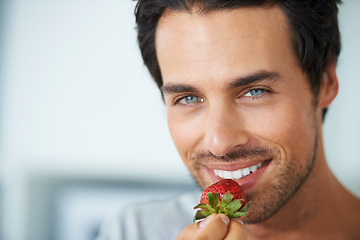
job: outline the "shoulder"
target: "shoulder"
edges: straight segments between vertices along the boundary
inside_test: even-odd
[[[168,200],[157,201],[130,206],[125,209],[111,220],[107,221],[104,225],[98,240],[151,240],[174,239],[181,231],[184,227],[192,223],[192,219],[195,213],[194,206],[198,203],[201,192],[197,191],[193,191],[191,192],[185,193]]]

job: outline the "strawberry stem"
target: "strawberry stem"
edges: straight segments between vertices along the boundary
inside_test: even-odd
[[[242,206],[244,199],[237,199],[233,200],[233,196],[230,191],[223,195],[221,201],[218,193],[214,193],[210,192],[207,195],[209,204],[201,203],[194,207],[194,209],[199,209],[196,213],[193,220],[194,222],[197,220],[202,219],[207,217],[213,213],[221,214],[222,213],[226,214],[230,218],[235,218],[247,215],[249,206],[250,206],[250,201],[244,206]]]

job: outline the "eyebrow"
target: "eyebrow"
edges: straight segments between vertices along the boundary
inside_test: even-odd
[[[272,81],[280,79],[281,77],[280,73],[276,72],[263,71],[259,71],[252,74],[245,76],[237,78],[233,81],[228,84],[227,88],[229,89],[233,89],[235,88],[244,86],[263,81]],[[191,85],[187,84],[181,84],[169,83],[162,86],[161,90],[164,95],[169,94],[175,93],[194,92],[198,92],[197,88]]]
[[[259,71],[252,74],[242,77],[240,77],[236,79],[228,85],[228,88],[231,89],[239,87],[248,85],[259,82],[264,81],[274,81],[280,79],[281,77],[280,73],[276,72],[263,71]]]
[[[193,92],[198,92],[198,89],[190,85],[186,84],[180,84],[168,83],[170,84],[163,85],[161,88],[161,90],[164,95],[169,94],[176,93]]]

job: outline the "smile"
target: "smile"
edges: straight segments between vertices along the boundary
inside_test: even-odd
[[[226,179],[231,179],[236,180],[247,176],[250,174],[255,172],[262,164],[263,163],[259,163],[259,164],[245,168],[236,170],[237,171],[230,171],[220,170],[214,169],[214,173],[221,178]]]

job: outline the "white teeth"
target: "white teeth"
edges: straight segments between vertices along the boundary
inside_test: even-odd
[[[224,178],[228,179],[232,179],[233,177],[233,175],[231,171],[224,171]]]
[[[250,169],[250,172],[255,172],[256,171],[258,167],[256,166],[252,166],[248,169]]]
[[[233,171],[233,179],[239,179],[243,177],[241,169],[240,169],[236,171]]]
[[[250,168],[245,168],[241,170],[243,171],[242,172],[243,176],[246,176],[250,174]]]
[[[239,179],[248,175],[255,172],[261,165],[263,163],[259,163],[259,164],[246,168],[235,170],[237,171],[231,171],[219,170],[215,169],[214,172],[215,174],[221,178],[226,179]]]

